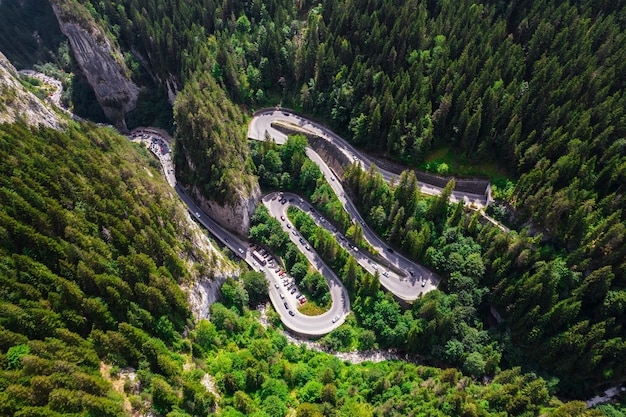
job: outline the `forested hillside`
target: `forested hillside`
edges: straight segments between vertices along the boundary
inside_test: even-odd
[[[216,264],[215,256],[188,243],[193,234],[176,196],[162,179],[158,163],[123,137],[109,130],[85,126],[72,126],[65,132],[6,124],[0,126],[0,392],[0,415],[42,416],[75,413],[83,415],[116,416],[122,414],[122,401],[100,372],[101,360],[118,367],[131,366],[138,370],[141,382],[133,392],[158,405],[160,392],[181,392],[184,384],[190,396],[203,388],[183,374],[184,354],[189,351],[179,335],[191,319],[186,298],[179,286],[196,278],[189,271],[202,271],[210,275]],[[192,268],[196,262],[203,264],[202,268]]]
[[[199,188],[205,196],[220,203],[235,203],[241,195],[247,196],[257,181],[252,179],[250,165],[247,160],[248,151],[244,129],[243,117],[239,108],[233,104],[209,74],[201,74],[189,81],[177,100],[174,110],[178,128],[176,134],[176,174],[178,180]]]
[[[158,83],[173,78],[180,89],[175,115],[180,140],[176,155],[182,180],[201,187],[205,195],[227,202],[234,190],[250,185],[248,151],[243,144],[244,120],[239,109],[281,103],[319,117],[362,149],[413,166],[446,152],[468,163],[497,165],[514,186],[494,193],[505,202],[494,213],[520,230],[508,233],[484,226],[460,207],[447,209],[444,200],[427,201],[416,193],[413,179],[406,173],[398,187],[388,187],[372,172],[351,171],[346,180],[369,222],[397,247],[442,273],[444,294],[435,291],[413,306],[414,325],[398,343],[413,353],[424,353],[453,364],[484,348],[495,358],[502,352],[502,367],[524,366],[560,378],[558,388],[574,396],[626,380],[626,322],[626,202],[623,185],[626,181],[626,5],[621,1],[436,1],[340,0],[325,3],[273,1],[120,1],[80,2],[127,52],[126,59],[133,61],[131,50],[140,58],[130,67],[140,71],[139,59]],[[493,320],[491,306],[505,323],[484,329]]]
[[[592,1],[443,2],[339,1],[320,4],[279,2],[114,2],[84,3],[124,48],[137,50],[149,63],[149,68],[163,80],[173,75],[181,87],[177,116],[182,138],[199,129],[213,152],[188,152],[189,161],[219,168],[205,177],[226,198],[227,183],[239,182],[230,173],[239,172],[246,157],[234,130],[223,124],[233,112],[203,101],[224,102],[223,88],[230,99],[245,106],[284,103],[319,116],[359,146],[412,165],[425,161],[433,151],[444,150],[473,163],[492,162],[502,167],[516,186],[507,193],[496,193],[512,205],[518,225],[530,220],[546,242],[522,232],[518,237],[472,227],[465,233],[480,243],[485,272],[477,286],[484,289],[482,310],[494,306],[511,328],[513,342],[530,355],[511,355],[512,364],[528,361],[566,380],[588,379],[590,387],[622,381],[625,349],[623,324],[626,257],[623,183],[626,179],[625,113],[626,101],[624,94],[626,37],[624,4]],[[421,220],[423,206],[411,204],[398,216],[400,202],[393,194],[367,210],[377,210],[381,233],[389,222],[388,238],[452,277],[456,267],[443,261],[451,250],[463,256],[463,250],[447,248],[459,236],[447,234],[444,222],[455,228],[462,220],[446,219],[445,212]],[[468,283],[458,279],[445,286],[452,293]],[[219,151],[224,160],[212,161]]]
[[[626,179],[625,115],[626,99],[624,95],[626,35],[624,7],[622,3],[521,1],[505,5],[500,2],[427,2],[343,1],[315,5],[274,2],[245,4],[235,1],[219,4],[208,1],[189,4],[100,2],[95,14],[100,13],[125,45],[149,51],[152,69],[164,78],[173,73],[182,85],[195,73],[211,73],[235,101],[248,104],[282,101],[322,117],[360,146],[389,154],[408,163],[423,161],[433,149],[447,148],[470,161],[496,161],[518,182],[514,192],[505,197],[518,209],[518,220],[531,219],[562,247],[574,252],[572,263],[581,271],[609,266],[622,278],[626,272],[623,260],[624,197],[620,186]],[[616,235],[599,246],[595,236]]]
[[[190,231],[171,191],[159,176],[158,166],[145,152],[110,130],[74,124],[65,132],[14,125],[0,125],[0,281],[0,414],[22,417],[76,415],[117,416],[138,413],[183,417],[217,412],[221,415],[283,416],[293,411],[299,416],[366,416],[423,413],[430,415],[496,416],[505,414],[603,416],[599,410],[587,410],[583,401],[564,403],[551,396],[547,382],[518,368],[502,372],[486,387],[454,369],[443,370],[396,361],[378,364],[349,365],[334,357],[291,344],[274,328],[265,328],[251,315],[246,304],[240,306],[243,316],[216,303],[211,309],[211,319],[190,327],[189,312],[179,285],[191,279],[190,271],[210,271],[216,260],[189,244]],[[205,266],[189,268],[196,260]],[[276,315],[270,314],[269,320],[277,324]]]

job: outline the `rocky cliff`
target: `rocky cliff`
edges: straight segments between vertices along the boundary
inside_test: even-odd
[[[1,52],[0,54],[0,123],[11,123],[17,121],[22,121],[33,126],[37,126],[41,125],[59,130],[62,126],[61,118],[51,108],[47,106],[36,96],[30,92],[19,82],[17,71]]]
[[[80,67],[82,72],[95,92],[96,97],[106,116],[120,131],[126,133],[127,129],[124,118],[125,114],[135,108],[140,88],[128,78],[130,73],[118,48],[113,45],[85,8],[80,4],[71,0],[53,0],[52,7],[60,25],[61,30],[69,40],[74,56]]]
[[[234,203],[228,203],[221,205],[214,201],[205,198],[196,186],[190,188],[189,193],[199,206],[210,216],[231,231],[243,237],[248,237],[250,226],[250,219],[256,208],[257,203],[261,200],[261,192],[258,185],[250,190],[249,194],[240,193],[233,199]]]

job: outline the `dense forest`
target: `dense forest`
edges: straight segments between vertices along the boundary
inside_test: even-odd
[[[120,369],[129,365],[138,371],[138,383],[132,391],[138,405],[149,399],[159,408],[159,397],[181,392],[193,403],[194,394],[205,390],[189,375],[183,376],[183,365],[191,347],[179,336],[191,318],[186,298],[180,287],[203,274],[209,276],[216,267],[216,256],[191,244],[192,231],[177,200],[161,177],[158,163],[150,157],[145,149],[138,149],[125,138],[107,129],[97,129],[93,126],[71,126],[63,133],[49,129],[38,129],[17,124],[0,126],[0,282],[0,415],[29,416],[85,415],[114,416],[123,414],[121,397],[113,391],[101,371],[102,362]],[[201,407],[208,400],[197,396]]]
[[[321,3],[273,1],[107,1],[75,3],[92,14],[127,52],[129,67],[138,73],[149,71],[156,83],[174,77],[180,89],[173,117],[177,125],[177,169],[183,182],[201,187],[204,194],[223,202],[233,197],[233,191],[248,187],[253,171],[265,187],[307,188],[311,199],[332,199],[327,190],[313,195],[318,184],[313,167],[306,187],[299,176],[307,162],[293,162],[283,149],[244,147],[245,118],[241,110],[280,103],[316,116],[357,145],[378,156],[416,167],[443,152],[475,165],[494,164],[513,186],[494,194],[503,200],[492,209],[495,215],[518,231],[507,233],[480,223],[478,216],[460,206],[448,208],[445,198],[427,199],[417,193],[414,177],[408,171],[391,187],[373,172],[349,169],[345,181],[368,222],[394,246],[438,271],[444,278],[441,290],[428,295],[407,311],[407,350],[462,367],[471,354],[474,364],[501,353],[500,368],[522,367],[545,374],[554,390],[579,396],[626,380],[626,322],[626,200],[623,185],[626,181],[626,58],[626,5],[620,1],[436,1],[346,0]],[[339,209],[328,204],[328,214],[338,225],[349,228]],[[178,331],[185,317],[167,313],[168,320]],[[374,290],[368,295],[384,309],[387,299]],[[43,60],[57,38],[52,37],[38,53]],[[505,322],[490,326],[494,310]],[[36,254],[39,263],[51,253]],[[171,262],[165,253],[161,263]]]
[[[432,198],[421,197],[414,172],[406,170],[392,187],[373,169],[366,173],[356,164],[345,172],[346,182],[355,202],[376,232],[397,248],[436,271],[444,278],[440,288],[419,299],[408,309],[382,291],[377,277],[365,272],[339,243],[334,235],[315,225],[308,214],[290,209],[290,218],[299,231],[328,265],[335,270],[348,289],[355,318],[323,339],[322,344],[333,349],[367,349],[374,346],[394,349],[427,358],[437,363],[452,365],[475,377],[495,374],[500,370],[523,364],[528,369],[546,373],[559,391],[581,396],[605,384],[620,382],[626,372],[622,328],[624,324],[620,301],[623,292],[609,286],[613,277],[606,267],[585,277],[567,268],[567,260],[539,237],[528,236],[527,231],[507,233],[487,222],[482,222],[478,212],[472,212],[461,205],[448,206],[448,198],[454,186],[451,181],[440,196]],[[353,224],[319,171],[304,155],[305,138],[294,135],[281,148],[270,142],[251,143],[253,160],[262,185],[269,186],[280,184],[305,196],[355,243],[359,243],[358,223]],[[265,215],[251,231],[251,238],[272,248],[286,260],[286,267],[294,276],[295,251],[286,249],[289,241],[275,219]],[[507,325],[494,323],[493,311],[506,313]],[[533,347],[523,351],[522,346]]]
[[[569,266],[586,275],[593,270],[609,266],[621,282],[626,274],[622,183],[626,181],[624,134],[624,93],[626,36],[623,4],[599,2],[478,2],[464,1],[460,3],[359,1],[331,2],[317,5],[281,3],[197,2],[190,4],[167,3],[105,2],[86,6],[107,25],[124,46],[145,52],[151,59],[151,70],[165,78],[172,73],[181,84],[209,73],[234,101],[248,106],[281,101],[317,115],[362,147],[388,154],[408,163],[422,162],[432,150],[451,148],[456,155],[477,162],[496,161],[518,184],[507,197],[519,222],[530,221],[559,249],[569,252]],[[199,91],[183,89],[180,100]]]
[[[499,373],[489,385],[483,385],[453,369],[444,370],[397,361],[351,365],[332,356],[292,344],[275,327],[263,327],[248,308],[268,295],[261,290],[263,275],[253,272],[242,273],[241,281],[227,280],[222,289],[229,309],[218,303],[211,306],[211,321],[192,322],[181,285],[216,268],[216,256],[201,251],[188,240],[193,234],[168,186],[160,177],[158,163],[141,147],[137,147],[110,130],[72,123],[65,132],[27,127],[19,124],[0,126],[1,171],[0,202],[1,257],[0,328],[0,414],[24,417],[75,415],[120,416],[135,412],[176,417],[216,413],[226,416],[283,416],[293,409],[297,416],[361,416],[411,414],[485,416],[510,414],[601,416],[602,410],[587,410],[583,402],[563,403],[550,395],[550,385],[543,379],[515,368]],[[277,315],[269,311],[269,320],[280,328]],[[606,413],[617,412],[612,406],[604,406]]]
[[[144,7],[148,17],[119,21],[121,34],[126,26],[136,38],[120,37],[131,45],[141,41],[146,49],[181,54],[179,63],[155,63],[155,68],[176,74],[182,84],[199,68],[213,76],[233,101],[246,105],[282,102],[319,116],[360,146],[413,165],[426,159],[431,151],[450,148],[461,159],[498,162],[517,185],[505,197],[518,226],[528,222],[543,234],[534,238],[526,232],[508,236],[476,227],[476,220],[467,222],[471,239],[479,242],[485,272],[477,288],[485,288],[483,307],[492,305],[508,323],[514,343],[530,354],[528,360],[570,382],[569,390],[580,390],[577,380],[588,380],[588,388],[623,381],[625,348],[623,322],[626,257],[623,186],[625,176],[624,116],[625,45],[624,8],[620,3],[572,2],[444,2],[343,1],[320,4],[238,3],[179,5],[176,14],[162,13],[175,6]],[[438,239],[458,239],[444,230],[447,216],[444,207],[429,213],[419,211],[424,207],[395,194],[379,201],[374,213],[365,212],[389,238],[417,257],[435,265],[450,255],[452,249],[426,251]],[[456,267],[439,264],[439,268],[453,277]],[[466,280],[459,278],[447,288],[453,291]],[[132,2],[125,6],[130,16],[136,13]],[[453,250],[463,258],[474,251]],[[207,42],[190,42],[203,33]],[[114,16],[111,5],[102,15]],[[167,45],[147,45],[157,39]]]

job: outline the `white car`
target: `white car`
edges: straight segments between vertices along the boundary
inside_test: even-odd
[[[340,318],[339,315],[337,315],[332,319],[332,323],[336,323],[339,319]]]

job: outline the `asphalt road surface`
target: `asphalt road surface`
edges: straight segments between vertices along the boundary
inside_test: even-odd
[[[300,242],[300,237],[288,220],[286,213],[287,205],[279,204],[275,194],[270,194],[264,197],[263,201],[275,217],[284,216],[285,220],[281,224],[297,247],[303,252],[309,261],[327,280],[332,301],[331,309],[319,316],[306,316],[300,313],[297,308],[298,302],[292,294],[284,289],[282,281],[274,269],[261,266],[252,256],[250,242],[229,232],[203,212],[187,194],[178,186],[171,157],[171,143],[156,130],[136,130],[131,136],[131,140],[145,143],[148,149],[157,156],[161,164],[164,176],[197,221],[210,231],[213,236],[249,264],[253,269],[263,272],[268,280],[269,296],[284,325],[292,331],[302,336],[313,337],[323,336],[341,325],[350,311],[349,296],[341,281],[306,242]],[[346,196],[339,182],[334,180],[334,174],[316,153],[308,148],[307,155],[316,162],[353,219],[362,223],[365,237],[372,246],[389,262],[394,266],[395,271],[389,270],[366,255],[351,248],[356,259],[364,268],[372,273],[379,272],[382,285],[397,296],[407,301],[414,300],[419,294],[434,289],[438,281],[436,276],[426,269],[388,250],[384,242],[366,226],[352,203]],[[249,131],[257,132],[253,138],[264,140],[266,130],[274,135],[277,142],[283,144],[287,137],[269,126],[271,122],[267,116],[268,124],[258,123],[259,118],[255,117],[250,124]],[[28,75],[37,76],[45,82],[55,86],[56,90],[50,97],[51,101],[59,107],[62,86],[60,82],[33,71],[23,71]],[[359,154],[347,142],[322,128],[321,133],[337,141],[343,151],[348,152],[356,159]],[[283,115],[278,120],[293,117],[303,125],[307,123],[304,119],[287,112],[279,112]],[[303,210],[309,206],[295,194],[292,198]],[[330,226],[323,218],[314,216],[315,221],[322,226]],[[343,237],[342,242],[350,248]],[[362,163],[368,162],[363,158]]]
[[[286,143],[287,135],[272,127],[272,123],[280,123],[312,133],[331,142],[352,161],[361,163],[364,169],[368,170],[373,161],[368,157],[360,152],[344,139],[323,126],[293,113],[289,110],[283,108],[264,112],[254,117],[250,122],[248,128],[248,139],[265,140],[266,132],[279,144]],[[462,200],[467,205],[471,205],[479,209],[487,205],[487,196],[454,191],[449,199],[452,204]],[[430,195],[439,195],[443,189],[434,185],[421,182],[418,182],[418,186],[423,194]],[[377,167],[385,181],[389,182],[394,178],[398,178],[395,174]]]
[[[354,244],[337,230],[330,222],[317,212],[309,202],[292,193],[282,192],[284,193],[271,193],[264,197],[263,202],[268,208],[272,216],[281,220],[281,215],[286,219],[280,223],[289,234],[291,239],[307,257],[312,251],[306,250],[307,243],[301,244],[299,240],[300,234],[294,235],[295,228],[291,224],[287,216],[287,210],[289,206],[294,206],[311,215],[317,225],[327,230],[337,238],[337,242],[348,251],[356,259],[360,266],[372,274],[378,273],[381,285],[397,297],[408,302],[414,301],[422,294],[436,288],[439,281],[438,277],[426,268],[394,252],[390,252],[382,239],[372,232],[367,226],[363,226],[364,234],[371,245],[380,252],[380,256],[395,267],[389,268],[374,257],[362,251],[354,249]],[[352,216],[356,209],[352,205],[352,210],[347,210]],[[287,202],[282,204],[278,195],[282,196]],[[337,281],[342,287],[341,282]]]
[[[286,291],[282,281],[274,269],[261,266],[252,256],[251,246],[249,241],[231,233],[223,228],[219,224],[204,213],[196,204],[177,184],[170,152],[162,152],[165,139],[154,132],[136,131],[131,135],[132,140],[145,143],[149,150],[153,152],[159,159],[165,176],[169,184],[174,188],[182,202],[186,205],[190,213],[218,240],[257,271],[263,272],[268,280],[270,299],[285,326],[293,332],[306,337],[320,337],[330,332],[341,325],[350,311],[349,295],[341,282],[330,268],[312,251],[308,251],[296,240],[298,247],[307,257],[311,263],[326,279],[328,283],[332,301],[332,307],[322,315],[314,316],[307,316],[300,313],[297,308],[299,303],[293,295]],[[294,315],[290,316],[289,311],[293,311]],[[286,309],[284,302],[288,305]],[[288,232],[290,231],[283,225]]]

